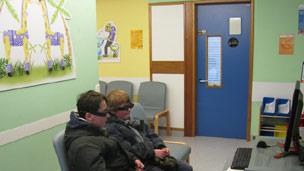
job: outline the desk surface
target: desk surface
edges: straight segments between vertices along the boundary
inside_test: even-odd
[[[302,171],[304,170],[304,166],[299,164],[300,163],[299,159],[297,155],[290,155],[283,158],[277,159],[273,157],[278,153],[283,151],[283,149],[277,146],[277,142],[284,142],[284,140],[273,137],[257,137],[251,144],[253,149],[249,166],[245,171]],[[256,144],[261,140],[266,141],[267,145],[268,145],[272,146],[265,149],[261,148],[256,148]]]

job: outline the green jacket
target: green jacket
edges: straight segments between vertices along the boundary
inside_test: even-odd
[[[72,171],[130,171],[134,170],[134,161],[130,161],[128,154],[124,151],[116,140],[108,138],[105,134],[105,131],[90,124],[83,120],[78,118],[74,113],[71,113],[70,121],[67,124],[64,139],[68,157],[69,165]]]

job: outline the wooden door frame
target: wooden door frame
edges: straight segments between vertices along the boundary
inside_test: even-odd
[[[206,4],[222,4],[245,3],[251,3],[250,40],[249,63],[249,73],[248,96],[247,123],[246,134],[246,138],[248,142],[250,140],[251,124],[251,119],[252,97],[252,87],[253,53],[254,31],[254,0],[204,0],[206,1],[192,2],[185,2],[185,90],[184,94],[185,100],[185,113],[184,128],[185,126],[184,135],[187,136],[195,136],[197,131],[196,122],[196,116],[197,112],[196,107],[197,98],[196,100],[197,86],[197,75],[196,71],[197,67],[196,52],[197,47],[196,42],[196,37],[197,35],[195,30],[197,25],[196,20],[196,13],[197,15],[196,7],[197,5]]]
[[[197,84],[196,61],[196,51],[197,47],[196,42],[196,6],[202,4],[222,4],[245,3],[251,3],[250,39],[249,70],[248,104],[247,117],[246,139],[250,140],[251,123],[252,83],[253,56],[254,28],[254,0],[200,0],[202,1],[182,2],[173,2],[151,3],[149,5],[149,40],[150,48],[149,46],[150,66],[150,80],[152,80],[152,73],[173,73],[184,74],[184,117],[184,135],[192,137],[196,135],[196,97],[197,89],[196,82]],[[160,62],[152,61],[152,56],[151,15],[151,6],[168,5],[177,5],[182,3],[184,6],[184,30],[184,61],[174,61],[176,62],[168,61],[164,61]]]

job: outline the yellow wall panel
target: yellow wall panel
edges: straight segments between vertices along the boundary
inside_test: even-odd
[[[99,77],[149,77],[149,27],[148,2],[144,0],[96,0],[97,30],[103,27],[109,21],[113,21],[116,26],[117,30],[117,35],[116,40],[120,46],[120,63],[99,63]],[[143,49],[131,49],[131,30],[143,30]]]

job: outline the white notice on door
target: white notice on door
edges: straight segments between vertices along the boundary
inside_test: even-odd
[[[229,34],[232,35],[240,35],[241,33],[241,18],[229,18]]]

